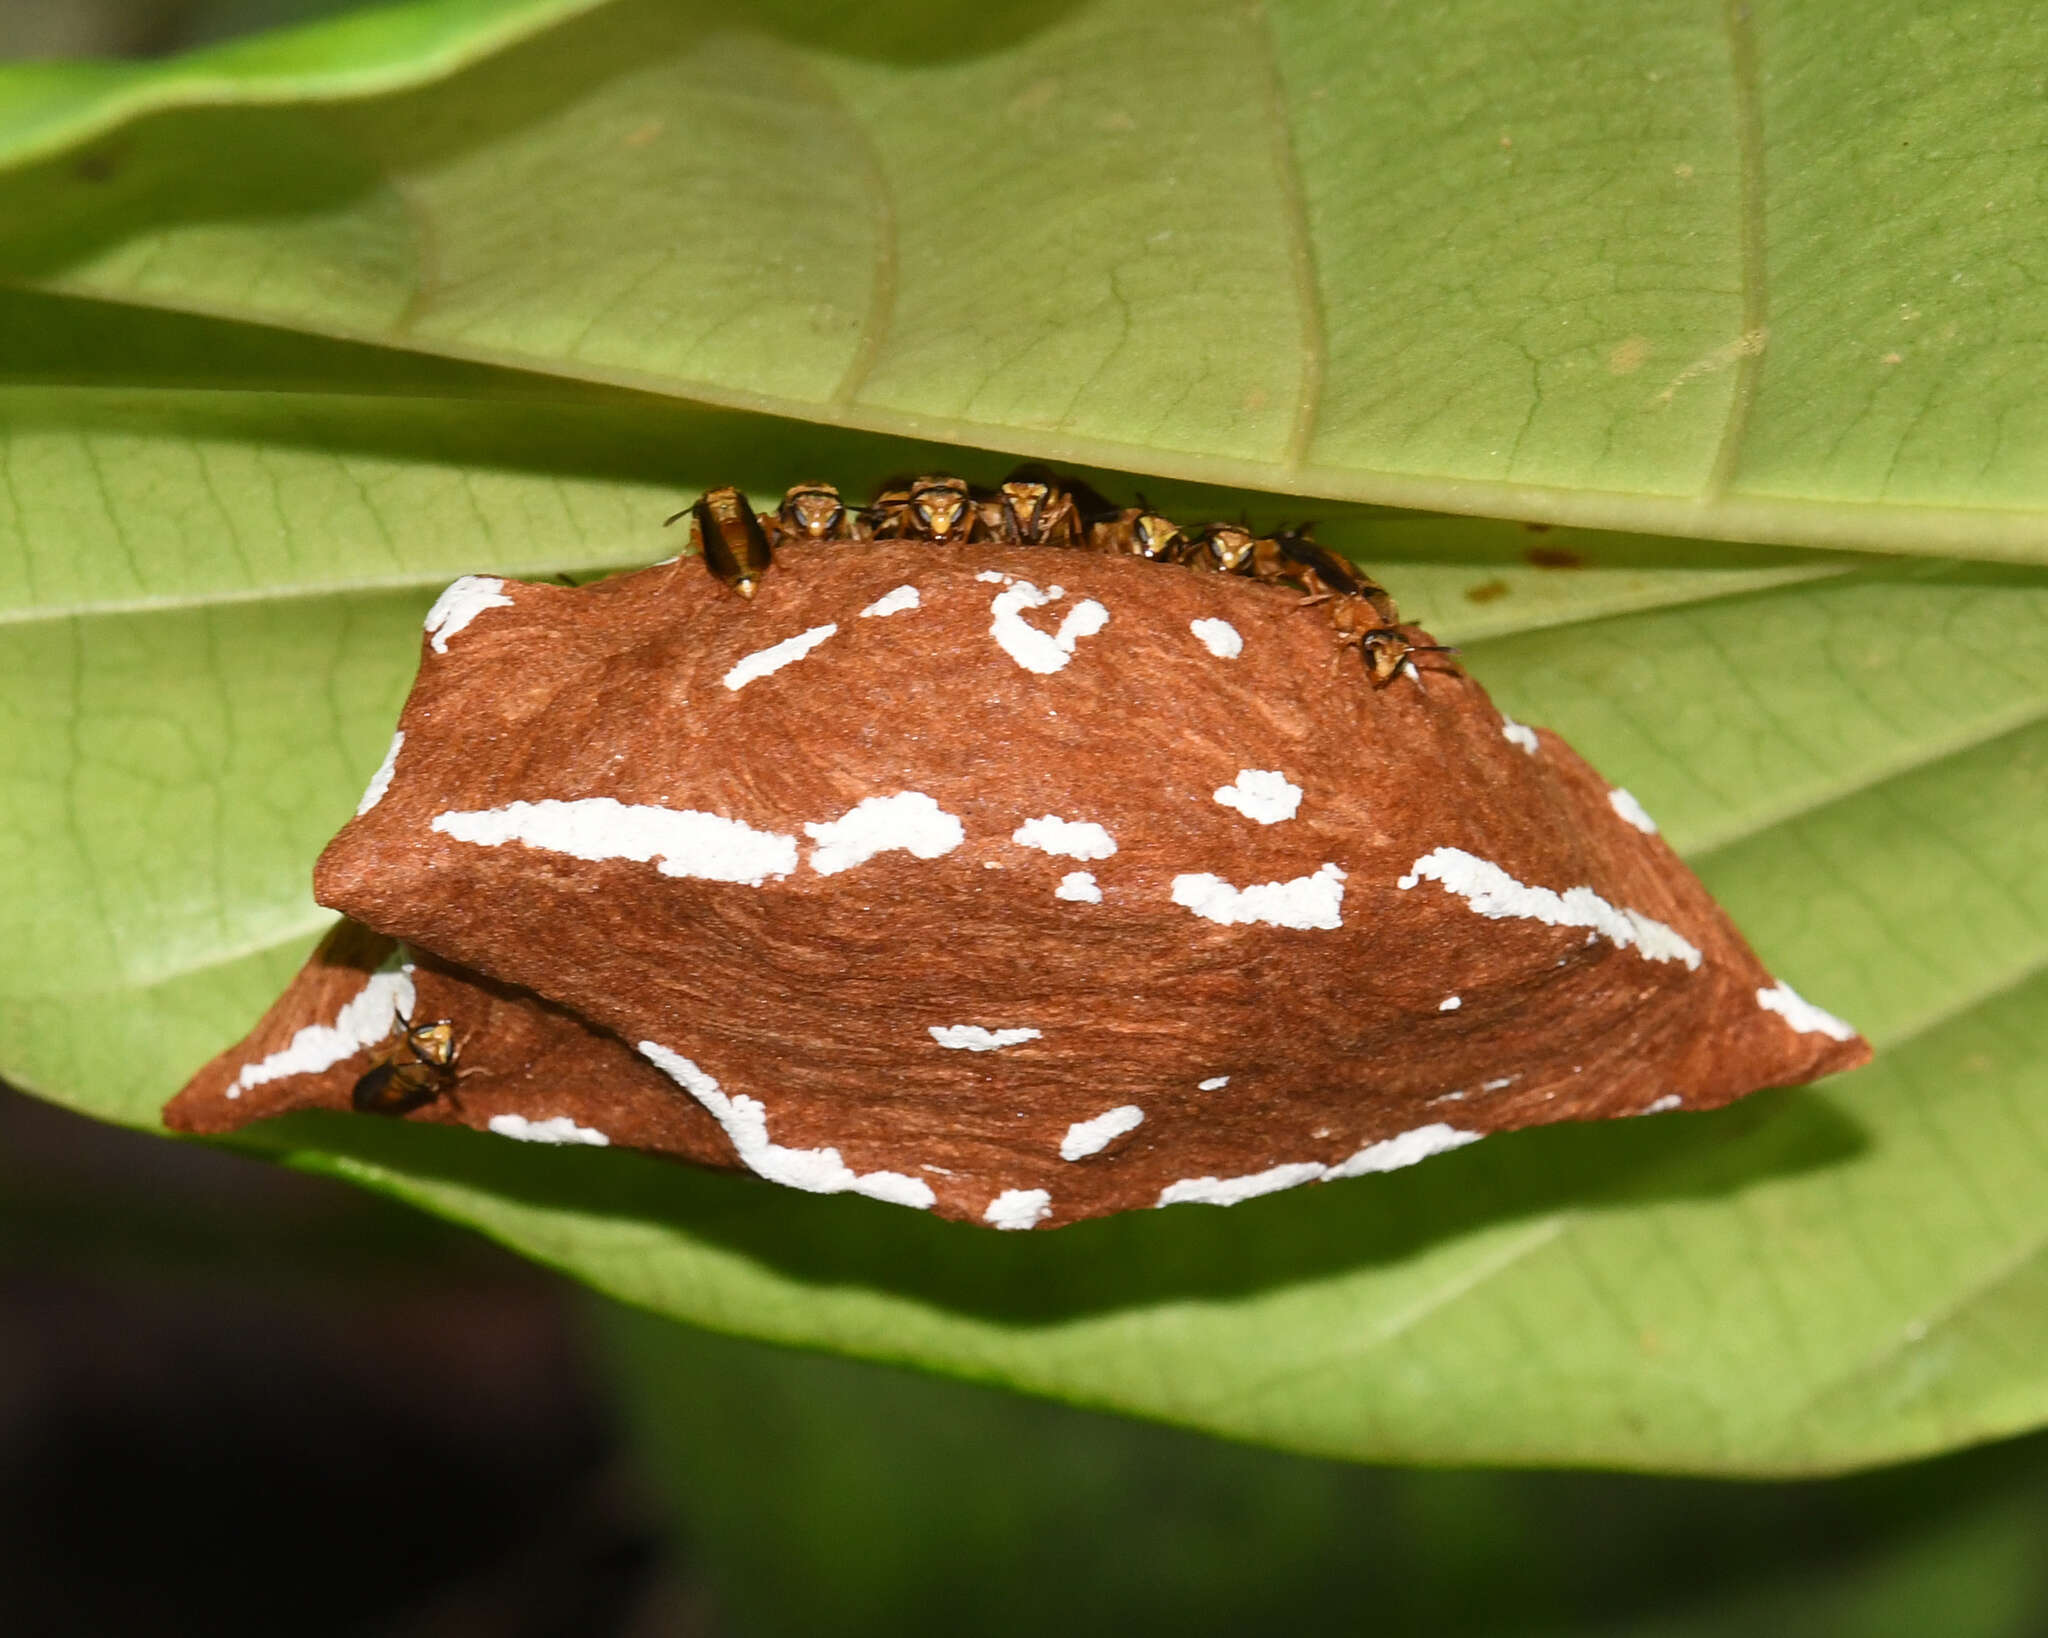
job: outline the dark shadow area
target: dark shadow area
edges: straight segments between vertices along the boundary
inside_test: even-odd
[[[608,1307],[599,1333],[632,1412],[620,1422],[585,1352],[587,1309],[563,1283],[449,1227],[362,1193],[208,1149],[108,1128],[0,1089],[0,1626],[11,1638],[386,1635],[390,1638],[665,1638],[1173,1633],[1370,1632],[1392,1638],[1754,1638],[2037,1638],[2048,1620],[2048,1435],[1836,1481],[1754,1484],[1581,1474],[1405,1471],[1310,1460],[897,1370],[724,1339]],[[633,1475],[660,1475],[668,1507],[654,1507]]]
[[[1935,1638],[2032,1638],[2048,1629],[2048,1435],[1843,1479],[1762,1484],[1567,1473],[1399,1470],[1340,1465],[1230,1444],[883,1367],[768,1349],[617,1311],[609,1322],[628,1395],[692,1539],[703,1541],[722,1606],[747,1633],[911,1634],[1368,1633],[1385,1637],[1599,1634],[1607,1638]],[[746,1384],[746,1417],[731,1415],[731,1384]]]
[[[588,1357],[582,1314],[563,1284],[465,1234],[356,1190],[86,1121],[0,1088],[0,1629],[11,1638],[235,1638],[277,1634],[642,1638],[709,1631],[638,1481]]]
[[[1189,1300],[1224,1301],[1409,1259],[1433,1246],[1518,1220],[1652,1202],[1717,1198],[1770,1180],[1826,1168],[1855,1156],[1868,1141],[1855,1121],[1821,1094],[1766,1092],[1719,1113],[1548,1127],[1501,1135],[1402,1172],[1300,1188],[1226,1208],[1199,1206],[1126,1213],[1033,1235],[1006,1235],[851,1196],[824,1197],[630,1154],[522,1146],[462,1129],[318,1114],[296,1115],[246,1129],[240,1141],[287,1153],[317,1169],[331,1156],[352,1157],[420,1179],[487,1191],[517,1205],[649,1224],[758,1263],[782,1276],[817,1288],[858,1287],[1011,1324],[1048,1324],[1110,1310]]]
[[[490,401],[604,402],[637,401],[644,396],[566,378],[310,334],[288,328],[46,291],[0,288],[0,386],[120,387],[365,396],[396,395]]]
[[[71,432],[237,439],[278,449],[458,464],[477,471],[653,483],[677,481],[680,469],[767,495],[779,494],[798,472],[864,498],[893,470],[951,471],[983,484],[997,483],[1018,464],[1018,456],[712,406],[567,378],[300,333],[288,329],[53,293],[0,289],[0,388],[55,387],[63,391],[23,396],[7,407],[11,427]],[[1122,504],[1139,493],[1189,519],[1239,514],[1245,492],[1077,466],[1071,470]],[[1385,508],[1318,505],[1276,495],[1258,522],[1290,520],[1307,507],[1345,526],[1419,516]],[[665,555],[657,519],[650,514],[649,557]],[[1398,532],[1372,535],[1375,552],[1384,540],[1401,550]],[[1703,567],[1715,548],[1694,548]]]

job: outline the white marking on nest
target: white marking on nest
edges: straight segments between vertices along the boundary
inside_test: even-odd
[[[1323,1178],[1328,1170],[1318,1161],[1279,1164],[1260,1172],[1227,1178],[1207,1177],[1187,1179],[1168,1185],[1161,1193],[1156,1203],[1158,1207],[1184,1203],[1198,1203],[1226,1206]]]
[[[1098,1153],[1110,1143],[1141,1125],[1146,1117],[1137,1105],[1124,1105],[1110,1110],[1096,1117],[1071,1124],[1060,1145],[1060,1154],[1065,1161],[1074,1162]]]
[[[1076,871],[1064,875],[1055,890],[1054,897],[1066,901],[1090,903],[1102,903],[1103,894],[1092,872]]]
[[[610,1138],[601,1131],[581,1125],[567,1115],[532,1121],[517,1114],[503,1114],[489,1118],[488,1127],[492,1133],[519,1141],[561,1145],[609,1146]]]
[[[1000,1230],[1019,1231],[1033,1228],[1051,1214],[1050,1193],[1044,1189],[1026,1190],[1005,1190],[993,1200],[984,1211],[984,1221]]]
[[[1205,1079],[1198,1083],[1198,1089],[1206,1091],[1220,1090],[1228,1085],[1231,1077],[1226,1074]]]
[[[1533,756],[1538,753],[1540,743],[1534,730],[1503,715],[1502,724],[1503,737],[1511,743],[1518,746],[1527,754]]]
[[[642,863],[656,861],[663,875],[761,886],[768,877],[784,878],[797,867],[797,845],[794,836],[757,830],[739,821],[695,810],[624,804],[608,797],[565,801],[517,802],[492,810],[444,812],[432,821],[431,829],[479,846],[497,846],[509,841],[586,860],[622,859]]]
[[[1645,958],[1656,961],[1680,961],[1695,971],[1704,959],[1700,951],[1671,927],[1633,910],[1613,906],[1586,885],[1559,892],[1522,883],[1494,864],[1461,849],[1444,847],[1419,858],[1397,885],[1406,891],[1425,878],[1438,881],[1449,891],[1465,899],[1475,913],[1490,919],[1530,919],[1547,925],[1586,928],[1621,948],[1636,948]]]
[[[1683,1097],[1674,1093],[1660,1096],[1637,1113],[1641,1115],[1654,1115],[1672,1111],[1683,1107]]]
[[[1025,1027],[991,1030],[977,1025],[928,1026],[928,1032],[942,1048],[980,1052],[994,1051],[1041,1037],[1039,1029]]]
[[[1772,989],[1759,989],[1757,995],[1758,1005],[1779,1015],[1794,1029],[1802,1033],[1821,1033],[1837,1041],[1845,1042],[1855,1039],[1857,1031],[1845,1021],[1805,1000],[1790,985],[1780,981]]]
[[[1328,1169],[1331,1178],[1352,1177],[1404,1168],[1441,1153],[1479,1141],[1485,1134],[1455,1128],[1439,1121],[1367,1146]]]
[[[1312,1161],[1279,1164],[1259,1172],[1228,1178],[1207,1177],[1183,1180],[1165,1187],[1155,1205],[1161,1207],[1183,1203],[1226,1205],[1307,1183],[1395,1170],[1479,1140],[1484,1133],[1461,1130],[1439,1121],[1364,1147],[1345,1160],[1329,1166]]]
[[[1277,770],[1241,769],[1235,781],[1214,791],[1213,798],[1217,803],[1233,809],[1263,826],[1292,819],[1300,806],[1302,790]]]
[[[403,731],[394,733],[382,762],[372,776],[355,811],[357,817],[362,817],[377,806],[389,789],[405,736]]]
[[[1209,873],[1176,875],[1172,885],[1172,900],[1199,916],[1226,925],[1260,923],[1302,930],[1340,928],[1345,871],[1328,861],[1313,875],[1239,889]]]
[[[767,648],[749,654],[734,664],[721,679],[728,690],[737,691],[753,681],[773,673],[799,660],[837,632],[836,622],[810,629]]]
[[[914,585],[906,584],[894,589],[882,597],[859,611],[859,617],[866,618],[886,617],[897,613],[919,608],[921,600],[918,589]]]
[[[319,1073],[389,1038],[399,1013],[412,1014],[416,999],[413,981],[395,953],[382,969],[370,975],[361,990],[342,1007],[333,1023],[302,1026],[286,1046],[255,1063],[244,1066],[224,1094],[231,1100],[239,1098],[244,1090],[287,1076]]]
[[[1219,658],[1234,659],[1241,654],[1243,647],[1243,636],[1230,622],[1219,618],[1203,618],[1191,622],[1190,630],[1211,654]]]
[[[1635,797],[1624,788],[1616,787],[1608,792],[1608,802],[1616,814],[1640,832],[1651,835],[1659,834],[1659,827]]]
[[[1082,860],[1101,860],[1116,854],[1117,845],[1110,833],[1100,824],[1089,821],[1071,821],[1049,814],[1023,822],[1010,837],[1014,843],[1053,855]]]
[[[1459,1010],[1462,1006],[1462,997],[1457,995],[1452,995],[1440,1002],[1438,1006],[1439,1012],[1449,1012]]]
[[[432,649],[437,653],[446,653],[449,640],[489,608],[514,606],[514,599],[503,594],[504,581],[493,577],[464,576],[451,584],[442,592],[426,616],[423,629],[430,635]]]
[[[1043,675],[1059,671],[1068,664],[1080,639],[1100,632],[1110,620],[1106,607],[1092,599],[1085,599],[1068,612],[1055,633],[1046,633],[1022,619],[1023,609],[1040,607],[1064,597],[1064,588],[1055,586],[1043,591],[1029,581],[1015,580],[992,600],[990,635],[1013,660],[1026,670]]]
[[[768,1135],[765,1106],[747,1094],[723,1094],[717,1081],[690,1060],[653,1041],[641,1041],[638,1050],[707,1109],[725,1131],[742,1163],[764,1179],[811,1193],[851,1192],[916,1209],[929,1209],[937,1199],[929,1185],[906,1174],[882,1171],[858,1174],[845,1164],[836,1148],[796,1149],[773,1144]]]
[[[806,823],[803,830],[817,845],[811,854],[810,865],[820,875],[836,874],[863,863],[885,851],[905,851],[920,859],[934,859],[954,850],[964,841],[964,829],[958,817],[944,811],[928,794],[908,790],[888,797],[867,797],[838,819],[820,824]]]

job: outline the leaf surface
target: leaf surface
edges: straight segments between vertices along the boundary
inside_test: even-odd
[[[195,1065],[248,1028],[319,932],[306,872],[382,755],[435,590],[458,572],[579,573],[668,555],[660,520],[698,489],[947,467],[990,478],[1018,451],[1097,459],[1101,484],[1187,514],[1298,518],[1375,568],[1520,719],[1555,727],[1651,810],[1778,972],[1879,1042],[1871,1070],[1721,1112],[1506,1136],[1392,1176],[1012,1237],[607,1153],[544,1151],[472,1134],[308,1118],[249,1135],[249,1146],[400,1194],[658,1312],[747,1335],[891,1359],[1301,1450],[1376,1459],[1607,1464],[1728,1473],[1825,1471],[1986,1438],[2048,1418],[2048,1080],[2038,1028],[2048,989],[2048,575],[2041,558],[2041,440],[2024,363],[2044,312],[1998,188],[2017,189],[2041,114],[2012,72],[2038,24],[2017,14],[1967,40],[1880,6],[1824,48],[1820,11],[1763,5],[1739,40],[1719,12],[1489,4],[1457,31],[1391,13],[1368,43],[1342,7],[1156,8],[1126,0],[995,10],[934,43],[923,12],[759,9],[746,30],[684,6],[396,8],[201,64],[0,78],[0,225],[0,682],[0,1073],[77,1109],[142,1126]],[[1756,545],[1391,512],[1373,501],[1836,546]],[[1840,251],[1881,244],[1883,273]]]
[[[962,13],[915,0],[852,9],[774,0],[739,15],[705,0],[430,0],[142,70],[18,68],[1,77],[0,273],[47,286],[235,316],[822,421],[1290,493],[1663,532],[2038,559],[2048,550],[2048,418],[2035,393],[2048,313],[2031,213],[2048,126],[2031,67],[2048,47],[2048,20],[2014,5],[1965,16],[1887,0],[1846,19],[1816,0],[1722,7],[1654,0],[1621,13],[1594,0],[1476,0],[1457,14],[1362,11],[1334,0],[1021,0]]]

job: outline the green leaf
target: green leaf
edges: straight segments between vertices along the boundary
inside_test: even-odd
[[[1081,0],[946,22],[902,0],[857,17],[766,5],[741,30],[707,10],[614,3],[541,31],[563,7],[398,7],[161,68],[0,73],[0,265],[22,282],[0,304],[0,1073],[77,1109],[143,1126],[192,1068],[246,1030],[319,931],[306,873],[380,757],[438,584],[462,571],[579,572],[667,555],[660,519],[697,488],[949,467],[987,478],[1016,450],[1100,460],[1103,485],[1191,515],[1318,516],[1524,720],[1553,725],[1654,812],[1777,971],[1878,1041],[1878,1064],[1827,1089],[1762,1095],[1728,1112],[1506,1136],[1391,1177],[1013,1237],[608,1153],[540,1151],[469,1133],[310,1117],[249,1134],[247,1146],[360,1180],[466,1222],[628,1301],[721,1330],[891,1359],[1313,1453],[1804,1473],[1946,1448],[2048,1419],[2048,1074],[2037,1027],[2048,990],[2048,601],[2040,425],[2024,365],[2044,311],[2003,199],[2044,116],[2017,70],[2036,28],[1762,6],[1736,17],[1496,0],[1450,26],[1388,12],[1368,41],[1343,7],[1181,8]],[[1329,497],[1885,549],[1885,556],[1395,513]]]
[[[2039,559],[2048,540],[2048,414],[2035,391],[2048,313],[2031,206],[2048,117],[2031,68],[2048,48],[2048,19],[2016,5],[1953,15],[1891,0],[1843,15],[1813,0],[1709,8],[1679,0],[1480,0],[1457,13],[1363,11],[1335,0],[1021,0],[977,9],[763,0],[741,19],[706,0],[443,0],[376,12],[147,69],[16,68],[0,78],[0,139],[17,159],[0,188],[0,272],[69,290],[222,314],[853,426],[1294,493],[1669,532]]]

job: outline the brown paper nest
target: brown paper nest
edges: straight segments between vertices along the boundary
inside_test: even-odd
[[[294,1109],[348,1109],[356,1082],[391,1054],[394,1016],[453,1020],[458,1061],[413,1120],[464,1124],[519,1139],[628,1146],[821,1192],[845,1191],[1014,1229],[1190,1200],[1226,1204],[1280,1188],[1394,1168],[1510,1127],[1720,1105],[1866,1062],[1860,1036],[1775,982],[1639,808],[1550,733],[1508,722],[1475,681],[1446,665],[1374,690],[1319,612],[1286,588],[1070,550],[890,543],[785,547],[752,604],[732,596],[690,558],[581,588],[466,578],[436,604],[390,758],[316,869],[317,898],[348,915],[249,1037],[202,1069],[165,1111],[175,1128],[212,1133]]]

